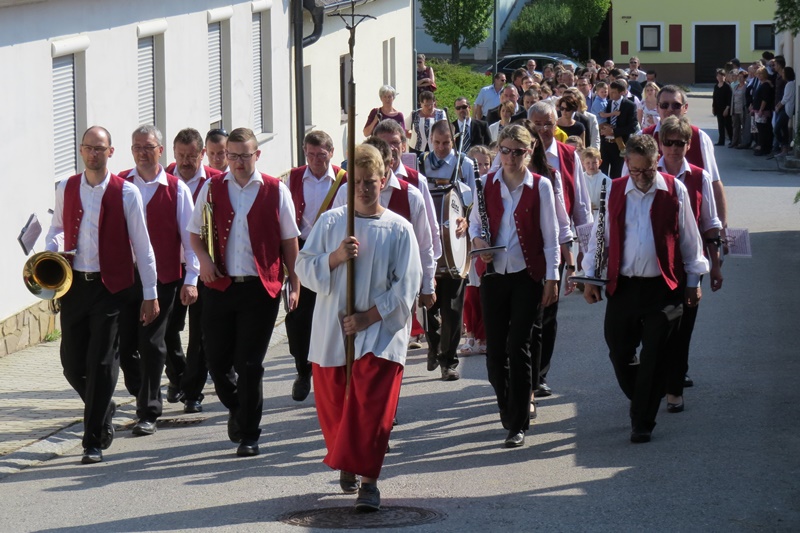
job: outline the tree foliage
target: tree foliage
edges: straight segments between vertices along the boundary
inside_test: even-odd
[[[458,62],[461,49],[465,47],[472,48],[485,40],[488,35],[493,4],[493,0],[420,0],[420,13],[423,19],[425,31],[435,42],[451,46],[451,61]]]
[[[800,0],[776,0],[776,10],[774,19],[776,32],[788,31],[795,35],[800,31]]]
[[[542,50],[570,52],[583,49],[587,41],[597,35],[606,17],[610,4],[610,0],[540,0],[525,7],[512,25],[509,33],[508,42],[517,52],[526,52]]]

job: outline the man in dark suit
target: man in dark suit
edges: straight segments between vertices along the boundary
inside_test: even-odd
[[[500,105],[488,111],[486,115],[486,123],[490,125],[500,120],[500,106],[507,101],[513,101],[516,105],[516,109],[514,114],[511,118],[511,124],[519,120],[523,120],[527,118],[527,113],[525,109],[517,103],[519,98],[519,95],[515,86],[507,84],[500,96]]]
[[[466,152],[473,146],[483,145],[488,146],[491,142],[491,138],[487,122],[478,119],[470,118],[471,108],[469,100],[465,97],[458,97],[455,102],[455,107],[458,119],[452,122],[455,133],[461,136],[455,141],[456,147],[461,146],[461,151]]]
[[[636,115],[636,104],[624,97],[627,91],[627,86],[625,80],[616,80],[610,84],[608,103],[605,112],[611,114],[608,118],[609,122],[602,124],[600,132],[602,137],[601,147],[602,163],[601,170],[613,179],[621,176],[624,161],[623,160],[622,153],[629,138],[636,131],[638,123]]]

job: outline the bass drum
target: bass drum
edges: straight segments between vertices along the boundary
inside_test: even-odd
[[[471,262],[470,257],[471,244],[466,232],[460,239],[456,234],[458,218],[467,218],[467,213],[461,196],[455,187],[451,185],[440,189],[431,189],[431,193],[434,203],[438,209],[440,218],[440,234],[442,242],[442,254],[437,265],[436,276],[442,276],[446,275],[456,279],[468,277]]]

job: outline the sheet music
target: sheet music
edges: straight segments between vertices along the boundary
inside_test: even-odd
[[[419,170],[418,167],[418,158],[416,154],[412,153],[402,153],[401,156],[401,162],[402,164],[415,170]]]
[[[42,232],[42,227],[38,220],[37,216],[35,214],[31,214],[26,224],[22,229],[19,235],[18,240],[26,256],[30,254]]]
[[[725,255],[729,257],[735,257],[752,258],[752,253],[749,232],[749,230],[745,228],[726,228],[726,234],[729,253]]]
[[[585,254],[587,253],[588,245],[590,241],[593,227],[594,223],[590,223],[575,227],[576,229],[579,246],[580,251]]]

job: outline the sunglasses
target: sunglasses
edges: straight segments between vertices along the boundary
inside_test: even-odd
[[[455,106],[455,109],[459,111],[468,109],[469,107],[469,105],[458,105],[460,106]]]
[[[676,146],[681,148],[685,147],[688,143],[688,141],[678,140],[662,140],[662,144],[667,147],[671,147]]]
[[[216,128],[218,129],[214,129],[210,130],[207,134],[207,138],[209,136],[221,135],[225,137],[229,136],[228,132],[223,128]]]
[[[684,104],[676,102],[668,103],[670,102],[661,102],[663,103],[659,103],[659,108],[666,110],[671,108],[671,109],[676,111],[681,109],[682,108]]]
[[[508,155],[511,154],[515,157],[521,157],[527,153],[527,149],[511,149],[504,146],[499,147],[499,152],[504,155]]]

